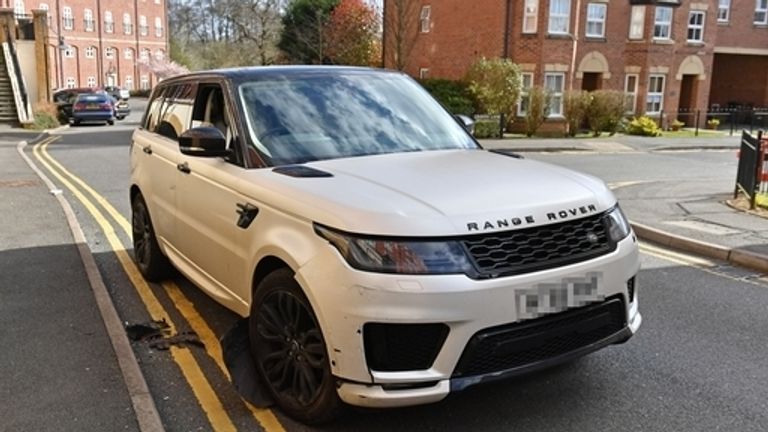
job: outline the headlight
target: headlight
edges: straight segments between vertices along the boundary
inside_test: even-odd
[[[405,240],[360,236],[337,231],[315,224],[315,231],[322,237],[330,242],[340,253],[350,266],[359,270],[384,273],[415,274],[454,274],[471,272],[472,267],[461,244],[455,241],[437,241]]]
[[[609,238],[614,242],[618,242],[626,237],[630,234],[631,230],[630,224],[617,204],[615,207],[606,214],[606,221],[608,229]]]

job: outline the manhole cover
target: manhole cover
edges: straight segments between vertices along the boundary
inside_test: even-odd
[[[41,182],[38,180],[0,180],[0,188],[10,188],[29,187],[40,186]]]

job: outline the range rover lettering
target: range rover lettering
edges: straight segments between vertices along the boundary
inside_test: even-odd
[[[164,80],[154,89],[140,128],[134,132],[131,149],[131,199],[134,252],[138,267],[148,281],[162,280],[172,265],[215,300],[248,320],[250,349],[259,376],[281,410],[302,422],[317,423],[333,419],[345,404],[372,407],[394,407],[434,402],[468,386],[542,369],[629,339],[639,329],[638,286],[639,257],[636,239],[612,192],[598,179],[559,167],[483,149],[463,126],[413,80],[400,73],[366,68],[289,66],[232,69],[193,73]]]

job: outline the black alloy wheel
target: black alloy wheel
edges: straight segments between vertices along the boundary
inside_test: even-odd
[[[159,281],[167,277],[171,267],[170,264],[158,245],[153,227],[146,204],[141,194],[137,194],[132,201],[132,232],[134,252],[134,258],[138,267],[144,278],[152,282]]]
[[[288,269],[281,269],[267,276],[259,286],[251,306],[250,329],[251,348],[260,374],[280,408],[293,418],[308,424],[316,424],[329,421],[338,415],[341,405],[330,370],[325,342],[311,306],[293,277],[293,273]]]

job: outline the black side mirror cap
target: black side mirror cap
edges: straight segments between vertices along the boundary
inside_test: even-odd
[[[459,114],[458,114],[454,116],[459,122],[470,134],[474,134],[474,129],[475,121],[471,118],[465,115]]]
[[[181,153],[188,156],[205,157],[228,157],[232,151],[226,148],[226,138],[218,128],[205,126],[190,129],[182,133],[178,140]]]

